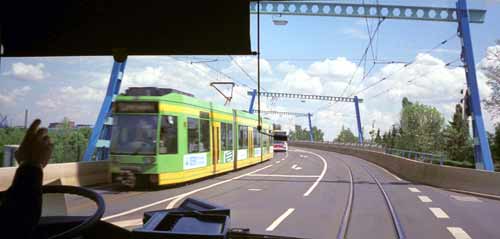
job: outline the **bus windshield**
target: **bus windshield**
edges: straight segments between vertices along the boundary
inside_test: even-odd
[[[144,155],[151,155],[156,153],[157,118],[155,115],[114,115],[113,118],[114,122],[113,123],[111,145],[110,150],[112,154],[121,154]]]

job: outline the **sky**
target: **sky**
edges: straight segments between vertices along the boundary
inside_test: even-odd
[[[436,107],[448,121],[461,97],[460,90],[465,86],[465,74],[460,62],[460,40],[456,37],[457,23],[411,21],[407,20],[386,20],[380,24],[379,30],[368,53],[368,61],[358,63],[369,41],[367,24],[372,32],[378,23],[377,19],[324,17],[284,16],[261,16],[261,78],[263,91],[344,96],[356,95],[364,100],[360,107],[364,136],[369,138],[368,131],[373,128],[385,131],[398,123],[402,97]],[[24,121],[24,109],[29,110],[29,119],[41,118],[45,125],[67,117],[79,124],[94,124],[104,96],[113,61],[112,57],[65,57],[61,58],[2,58],[0,69],[0,115],[7,115],[11,125],[22,125]],[[212,81],[234,81],[236,85],[230,107],[247,110],[250,100],[246,92],[256,87],[257,58],[253,56],[131,56],[128,60],[121,91],[131,86],[151,86],[173,88],[192,93],[197,97],[224,105],[224,97],[208,85]],[[274,99],[262,98],[262,109],[313,114],[312,123],[324,131],[327,140],[332,140],[343,126],[356,131],[354,105],[350,103],[332,103],[312,100]],[[495,46],[495,40],[500,39],[500,0],[469,1],[469,7],[487,10],[485,24],[471,24],[476,66],[496,64],[485,60],[486,55],[500,50],[500,46]],[[307,118],[288,116],[268,116],[288,130],[296,125],[307,126]],[[386,1],[381,4],[420,5],[453,7],[454,1]],[[478,70],[478,81],[481,97],[486,98],[491,92],[486,83],[488,78]],[[251,15],[251,33],[252,49],[256,52],[256,16]],[[491,131],[498,119],[494,119],[483,109],[486,128]],[[364,77],[373,64],[374,59],[379,62],[413,62],[409,67],[403,67],[404,63],[378,64]],[[288,20],[287,26],[273,25],[273,19]],[[387,79],[369,88],[368,87],[386,77]],[[228,95],[230,89],[223,89]],[[376,2],[367,0],[367,4]]]

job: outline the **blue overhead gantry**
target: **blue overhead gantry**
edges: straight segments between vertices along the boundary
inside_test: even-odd
[[[246,92],[251,96],[250,104],[248,112],[250,113],[254,113],[254,103],[256,95],[259,95],[265,97],[270,97],[299,99],[316,100],[328,101],[337,102],[354,102],[355,106],[358,134],[358,139],[360,144],[363,144],[363,135],[359,107],[359,103],[363,103],[363,99],[360,99],[356,96],[352,97],[354,98],[348,97],[327,96],[319,95],[300,94],[292,93],[265,92],[260,92],[260,94],[255,90]],[[309,124],[312,133],[311,118],[312,114],[309,113],[308,118],[309,116]],[[313,141],[312,138],[311,136],[311,141]],[[261,109],[261,113],[263,112]]]
[[[311,113],[303,113],[289,112],[275,111],[271,111],[261,110],[260,112],[263,114],[283,115],[287,116],[308,117],[309,133],[310,142],[314,142],[314,134],[313,130],[312,123],[311,119],[312,115]]]
[[[250,3],[250,13],[278,15],[319,16],[345,17],[389,19],[446,22],[458,22],[458,33],[462,43],[462,61],[464,62],[468,88],[470,92],[470,103],[473,126],[474,146],[474,153],[477,169],[483,169],[489,171],[494,171],[494,166],[492,160],[482,115],[473,52],[470,28],[470,23],[483,23],[485,18],[486,10],[468,9],[466,0],[458,0],[455,8],[448,8],[417,6],[411,6],[376,4],[365,4],[338,2],[290,1],[254,1]],[[124,63],[115,61],[109,83],[108,90],[85,153],[84,160],[91,160],[96,146],[108,146],[109,136],[102,133],[113,97],[119,90],[120,84],[116,83],[123,77]]]

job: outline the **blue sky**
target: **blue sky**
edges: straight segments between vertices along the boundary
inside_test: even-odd
[[[439,49],[423,54],[456,32],[457,24],[447,23],[387,20],[381,25],[377,40],[373,45],[377,48],[377,60],[415,61],[417,63],[400,72],[401,64],[377,65],[369,76],[362,82],[361,77],[364,65],[356,66],[368,41],[365,19],[347,18],[283,16],[289,23],[285,26],[273,26],[271,16],[261,16],[261,42],[263,87],[268,90],[331,95],[340,95],[349,80],[354,80],[347,90],[348,93],[361,89],[383,77],[392,74],[391,79],[360,94],[365,101],[361,108],[365,137],[372,125],[383,130],[397,122],[402,96],[410,96],[410,100],[417,100],[423,103],[436,106],[448,120],[460,96],[459,91],[465,82],[462,68],[446,67],[445,63],[456,60],[460,53],[459,39],[455,37]],[[12,125],[22,125],[24,109],[30,109],[30,118],[39,117],[47,123],[61,120],[64,116],[84,124],[93,124],[103,96],[112,64],[112,57],[71,57],[67,58],[2,58],[0,74],[0,114],[8,115]],[[209,82],[218,80],[234,80],[238,84],[231,107],[247,109],[249,100],[245,92],[256,85],[237,66],[243,67],[255,79],[256,61],[253,56],[235,56],[233,60],[226,56],[202,57],[216,62],[190,64],[201,57],[164,57],[129,57],[122,90],[129,86],[152,86],[176,88],[194,93],[198,97],[223,104],[223,98],[208,86]],[[342,125],[355,129],[354,107],[348,103],[328,105],[322,102],[276,99],[272,100],[264,99],[262,108],[277,110],[314,113],[313,123],[327,131],[327,139],[333,138]],[[479,64],[487,53],[487,48],[495,45],[495,40],[500,38],[500,1],[470,1],[469,6],[488,10],[485,24],[472,24],[472,30],[476,63]],[[454,1],[379,1],[388,4],[423,5],[452,7]],[[274,120],[288,127],[298,124],[306,126],[306,119],[302,118],[273,116]],[[481,94],[485,98],[489,93],[485,83],[487,79],[481,72],[479,76]],[[256,35],[255,16],[252,16],[252,48],[256,51]],[[486,114],[486,124],[490,130],[495,121]],[[370,27],[374,28],[377,20],[369,20]],[[232,78],[226,79],[219,71]]]

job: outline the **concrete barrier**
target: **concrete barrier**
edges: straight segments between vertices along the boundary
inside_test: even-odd
[[[356,148],[344,147],[331,144],[296,142],[291,142],[290,145],[293,146],[325,150],[353,156],[369,161],[385,168],[399,177],[412,182],[439,187],[446,189],[465,191],[473,193],[494,195],[500,197],[500,173],[472,169],[447,166],[443,166],[416,161],[397,156],[375,151]]]
[[[107,183],[111,183],[110,168],[110,161],[98,161],[96,162],[87,162],[50,164],[45,167],[44,172],[44,184],[46,184],[58,180],[60,180],[63,185],[84,186]],[[4,167],[0,169],[0,191],[6,190],[10,186],[17,167]]]

